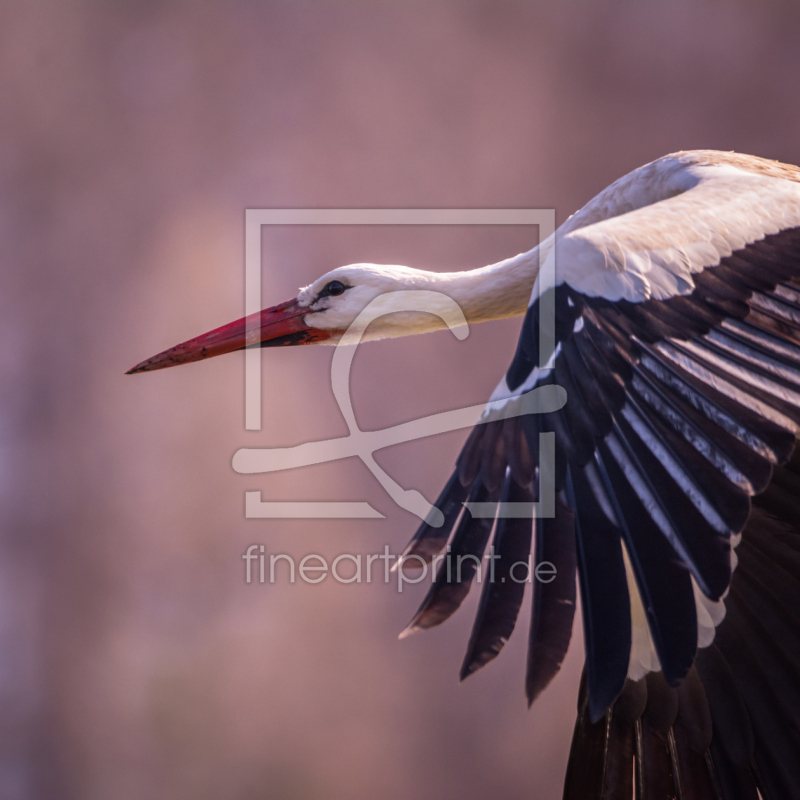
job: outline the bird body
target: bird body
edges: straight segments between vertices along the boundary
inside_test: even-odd
[[[363,337],[376,339],[440,329],[436,295],[458,302],[468,323],[524,315],[519,345],[491,400],[505,402],[539,386],[560,385],[567,391],[567,404],[558,411],[484,420],[473,429],[436,504],[445,519],[441,528],[424,522],[403,554],[428,562],[443,551],[480,559],[490,541],[505,568],[533,552],[535,562],[556,564],[558,580],[534,583],[526,690],[531,703],[558,671],[568,646],[578,594],[581,600],[587,665],[565,789],[565,798],[686,798],[800,798],[800,455],[794,451],[800,426],[800,169],[735,152],[693,151],[668,155],[615,181],[531,251],[475,271],[439,274],[404,267],[361,264],[337,268],[303,289],[295,299],[172,348],[130,370],[147,371],[251,346],[337,342],[365,306],[380,297],[385,313]],[[503,566],[493,582],[486,582],[461,673],[462,679],[497,656],[514,628],[525,587],[503,575]],[[405,634],[440,624],[459,608],[476,572],[465,568],[457,582],[442,568]],[[541,493],[544,479],[555,484],[555,516],[537,519],[471,517],[465,502],[531,502]],[[426,289],[419,311],[396,310],[392,291]],[[540,336],[544,317],[552,321],[553,341]],[[553,464],[543,457],[544,441],[555,442]]]

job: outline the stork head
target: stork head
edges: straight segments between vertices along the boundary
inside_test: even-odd
[[[319,343],[335,344],[365,307],[377,297],[397,290],[434,288],[445,276],[405,267],[368,264],[354,264],[332,270],[301,290],[296,298],[233,322],[170,348],[134,366],[127,374],[156,370],[200,360],[250,347],[270,347]],[[418,312],[399,311],[392,314],[390,296],[385,315],[373,322],[363,339],[368,340],[428,331],[443,327],[441,320],[422,309]]]

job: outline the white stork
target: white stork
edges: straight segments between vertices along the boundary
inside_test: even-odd
[[[569,644],[578,585],[582,604],[586,662],[564,798],[695,798],[783,800],[800,797],[800,454],[794,454],[800,423],[800,168],[755,157],[711,151],[691,151],[665,156],[614,182],[532,251],[475,271],[439,274],[404,267],[357,264],[335,269],[302,290],[295,299],[259,314],[260,346],[334,343],[373,297],[398,289],[433,289],[456,300],[470,323],[525,314],[519,346],[492,399],[511,398],[539,385],[564,386],[569,400],[558,412],[491,421],[474,428],[437,503],[446,518],[441,529],[423,524],[405,551],[429,560],[449,543],[453,555],[482,555],[492,534],[499,565],[494,582],[486,582],[461,674],[466,676],[496,656],[513,630],[525,586],[503,578],[504,568],[530,553],[533,527],[529,519],[478,519],[463,510],[464,501],[531,501],[536,491],[539,432],[556,434],[556,516],[536,524],[534,559],[556,564],[559,578],[550,583],[534,582],[526,689],[531,703],[558,671]],[[129,371],[141,373],[249,347],[241,320],[160,353]],[[456,584],[441,570],[408,630],[437,626],[460,606],[474,577],[467,560]],[[444,326],[433,314],[400,312],[376,321],[365,338],[376,339],[429,331]],[[539,307],[549,291],[555,306],[555,340],[545,363],[539,364]],[[539,267],[556,253],[555,285],[538,287]]]

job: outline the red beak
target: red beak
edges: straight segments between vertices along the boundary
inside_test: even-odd
[[[300,306],[294,299],[233,322],[170,348],[134,366],[125,374],[130,374],[161,369],[201,360],[251,347],[265,347],[309,344],[330,338],[332,332],[308,327],[303,320],[310,310]]]

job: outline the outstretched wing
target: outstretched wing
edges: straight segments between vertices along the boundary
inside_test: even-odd
[[[537,490],[539,433],[555,433],[556,517],[537,520],[534,563],[553,562],[559,574],[550,584],[535,580],[527,682],[530,702],[553,677],[567,650],[574,612],[576,567],[583,611],[589,717],[596,721],[620,693],[626,681],[659,669],[672,687],[688,674],[698,647],[708,646],[725,611],[722,604],[737,560],[733,550],[750,515],[753,496],[766,508],[788,508],[800,518],[800,499],[793,489],[772,479],[776,467],[789,461],[800,425],[800,170],[758,159],[704,152],[669,156],[621,179],[574,216],[541,251],[543,259],[557,257],[555,286],[535,287],[514,359],[494,399],[551,383],[565,387],[569,400],[561,411],[481,424],[473,430],[437,503],[447,519],[442,529],[422,525],[405,552],[430,560],[448,544],[451,561],[462,555],[460,581],[443,566],[408,631],[431,627],[449,617],[462,603],[492,534],[497,567],[493,581],[483,581],[481,601],[462,671],[462,678],[496,656],[513,630],[525,587],[503,571],[531,551],[531,519],[475,519],[462,509],[464,501],[533,500]],[[555,341],[546,366],[539,366],[539,311],[548,292],[555,307]]]

